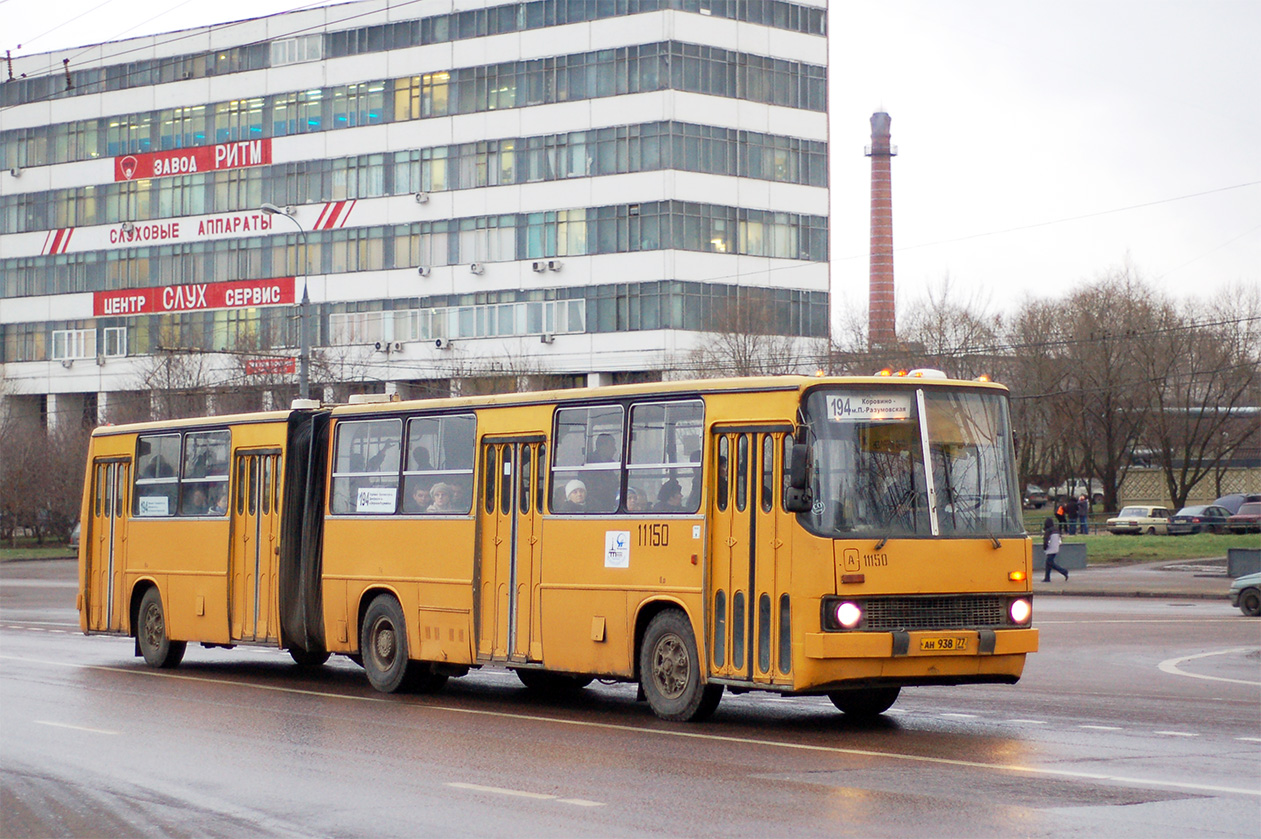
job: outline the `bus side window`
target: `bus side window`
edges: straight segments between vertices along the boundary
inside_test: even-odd
[[[620,504],[623,452],[623,408],[619,405],[600,406],[560,409],[556,411],[555,444],[553,451],[551,508],[553,512],[580,514],[616,512]]]
[[[543,512],[544,500],[546,493],[546,443],[540,443],[537,450],[536,485],[535,497],[539,512]]]
[[[704,406],[700,400],[634,404],[631,409],[629,457],[627,467],[627,497],[625,506],[626,512],[683,513],[696,513],[701,495],[701,458]]]
[[[498,477],[496,466],[497,462],[496,455],[496,447],[487,445],[485,449],[485,463],[483,469],[485,488],[485,513],[494,514],[496,507],[495,499]]]
[[[764,512],[768,512],[772,509],[774,502],[774,437],[767,433],[763,438],[761,473],[762,478],[760,491],[761,495],[761,508]]]
[[[715,494],[718,511],[725,511],[728,505],[729,489],[729,475],[728,471],[729,459],[729,436],[721,435],[718,441],[718,448],[717,461],[715,469],[716,479]]]
[[[337,424],[333,475],[331,513],[338,514],[388,515],[396,512],[400,475],[403,424],[400,418],[344,421]]]
[[[137,465],[135,495],[135,512],[137,516],[162,517],[175,515],[179,492],[180,434],[145,435],[137,439]]]

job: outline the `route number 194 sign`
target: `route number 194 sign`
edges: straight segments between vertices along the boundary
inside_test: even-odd
[[[827,419],[832,422],[843,423],[905,421],[912,417],[911,394],[887,393],[828,394],[826,401]]]

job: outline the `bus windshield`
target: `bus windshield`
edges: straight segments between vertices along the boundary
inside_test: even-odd
[[[1023,534],[1016,484],[1006,399],[1003,395],[986,391],[937,388],[820,389],[810,392],[804,407],[812,456],[812,510],[800,517],[811,532],[830,537],[990,537]]]

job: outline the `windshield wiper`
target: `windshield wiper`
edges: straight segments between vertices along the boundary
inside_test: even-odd
[[[910,510],[914,504],[916,493],[912,488],[904,492],[902,499],[897,504],[882,524],[882,528],[887,531],[874,547],[874,551],[879,551],[888,542],[892,535],[892,523],[903,514]]]

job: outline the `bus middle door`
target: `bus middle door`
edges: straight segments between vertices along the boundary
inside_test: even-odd
[[[280,507],[278,499],[280,453],[277,449],[237,451],[232,476],[230,587],[231,636],[233,640],[250,641],[274,640],[277,636],[276,593]]]
[[[538,660],[542,654],[538,629],[539,613],[540,536],[541,528],[537,474],[545,455],[543,436],[505,440],[484,440],[482,445],[483,479],[479,514],[482,519],[479,559],[478,626],[478,657],[484,659],[520,661]]]

